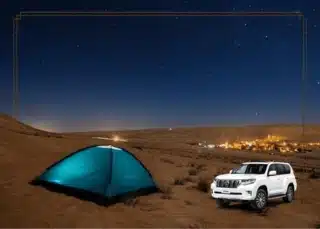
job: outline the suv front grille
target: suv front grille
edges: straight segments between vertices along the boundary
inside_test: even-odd
[[[239,186],[240,182],[239,180],[218,180],[216,181],[216,185],[217,187],[230,188],[237,188]]]

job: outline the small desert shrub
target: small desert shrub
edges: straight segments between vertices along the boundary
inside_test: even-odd
[[[192,201],[186,200],[184,201],[186,205],[192,205],[194,203],[190,202]]]
[[[188,174],[191,176],[197,175],[199,173],[204,170],[205,170],[206,165],[202,164],[197,165],[193,163],[192,163],[188,165],[192,167],[188,170]]]
[[[132,148],[140,150],[143,150],[142,147],[138,146],[133,146]]]
[[[271,212],[268,212],[271,210],[269,209],[271,208],[267,207],[262,210],[258,211],[258,215],[260,216],[264,216],[264,217],[269,215],[267,214]]]
[[[172,194],[172,188],[168,185],[161,185],[159,188],[159,189],[161,193]]]
[[[188,174],[191,176],[194,176],[198,174],[198,170],[194,168],[192,168],[188,170]]]
[[[135,198],[129,198],[124,200],[124,204],[131,207],[135,207],[139,202],[139,199]]]
[[[164,199],[172,199],[172,188],[170,186],[166,185],[161,185],[163,186],[159,187],[160,192],[162,193],[161,198]]]
[[[312,170],[312,171],[309,176],[310,179],[319,179],[320,177],[320,172],[315,171],[317,170]]]
[[[201,164],[197,165],[196,169],[199,171],[201,171],[205,170],[206,165],[204,164]]]
[[[188,142],[189,145],[194,146],[200,144],[197,142],[191,141],[193,142]]]
[[[209,181],[203,178],[200,178],[197,184],[196,189],[202,192],[203,192],[207,193],[210,189],[210,183],[208,182]]]
[[[194,179],[191,177],[189,176],[184,179],[186,182],[194,182]]]
[[[174,185],[184,185],[185,183],[185,179],[181,178],[175,178],[174,181]]]
[[[160,158],[160,162],[161,161],[165,163],[173,164],[175,163],[171,160],[167,158]]]
[[[172,199],[172,196],[169,194],[162,194],[161,197],[161,199],[165,199],[168,200]]]
[[[190,226],[189,224],[187,228],[192,229],[198,229],[205,228],[205,227],[198,224],[190,224]]]

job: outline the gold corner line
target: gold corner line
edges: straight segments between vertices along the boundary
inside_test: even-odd
[[[115,15],[105,14],[58,14],[54,15],[56,14],[40,14],[36,15],[22,15],[22,17],[234,17],[238,16],[253,17],[288,17],[290,16],[293,17],[297,15],[119,15],[113,14]]]
[[[228,12],[151,12],[125,11],[121,12],[109,11],[63,11],[65,12],[59,11],[20,11],[20,17],[25,16],[303,16],[303,12],[260,12],[262,11],[254,12],[232,12],[234,11]]]
[[[14,17],[14,21],[20,21],[21,19],[21,15],[17,15]]]
[[[238,13],[253,13],[257,14],[264,13],[272,13],[291,14],[302,14],[302,12],[297,12],[291,11],[293,12],[283,11],[97,11],[91,10],[93,11],[20,11],[20,13],[126,13],[143,14],[147,13],[162,14],[204,14],[219,13],[217,14],[226,13],[233,13],[231,14]]]

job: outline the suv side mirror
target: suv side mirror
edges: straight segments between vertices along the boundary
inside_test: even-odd
[[[270,170],[272,171],[269,171],[268,176],[274,176],[278,173],[274,170]]]

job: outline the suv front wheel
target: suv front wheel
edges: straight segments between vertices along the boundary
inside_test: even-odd
[[[265,208],[266,207],[268,198],[267,197],[267,192],[263,189],[258,189],[258,191],[257,191],[255,199],[251,202],[251,206],[255,209],[257,210],[261,210]]]

